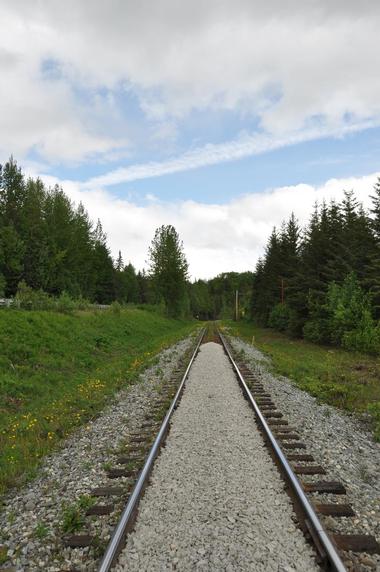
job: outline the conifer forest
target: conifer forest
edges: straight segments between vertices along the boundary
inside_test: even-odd
[[[225,272],[212,279],[190,282],[184,247],[175,228],[169,225],[158,228],[149,250],[150,268],[137,271],[130,262],[126,263],[121,252],[113,259],[100,221],[92,222],[82,204],[74,205],[59,185],[49,189],[40,179],[27,178],[12,157],[0,170],[0,296],[19,299],[21,305],[42,308],[50,301],[60,298],[108,305],[115,301],[124,304],[141,304],[159,307],[171,317],[190,316],[203,320],[234,317],[235,293],[239,294],[239,317],[293,336],[324,344],[329,344],[376,354],[380,349],[380,179],[371,192],[371,208],[367,210],[357,201],[354,191],[346,191],[342,202],[316,204],[306,227],[301,227],[293,214],[269,235],[263,256],[255,267],[242,273]]]

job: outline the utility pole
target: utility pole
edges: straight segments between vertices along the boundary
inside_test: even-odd
[[[235,320],[238,321],[239,319],[239,294],[237,289],[235,292]]]

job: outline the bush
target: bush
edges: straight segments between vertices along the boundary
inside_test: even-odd
[[[3,297],[5,293],[6,282],[4,277],[3,274],[0,273],[0,297]]]
[[[122,306],[118,301],[114,301],[110,306],[110,311],[115,315],[120,316],[122,308]]]
[[[349,350],[361,351],[376,354],[380,353],[380,323],[376,327],[373,319],[368,310],[363,313],[361,320],[356,329],[344,333],[342,340],[342,346]]]
[[[77,310],[77,305],[76,303],[67,292],[63,291],[59,297],[56,301],[56,309],[58,312],[65,313],[67,314],[73,312],[76,308]]]
[[[23,309],[32,310],[47,310],[54,309],[54,299],[50,297],[47,293],[42,290],[34,290],[27,285],[24,280],[19,283],[15,298],[15,306]]]
[[[285,304],[277,304],[271,311],[269,316],[268,323],[269,327],[273,328],[279,331],[288,331],[291,318],[291,309]]]
[[[324,302],[320,300],[316,302],[309,298],[309,302],[311,319],[305,325],[303,331],[305,339],[317,343],[332,343],[343,347],[349,350],[360,351],[376,354],[380,352],[380,324],[376,324],[371,315],[371,298],[361,287],[354,273],[349,273],[341,286],[334,282],[330,283]]]

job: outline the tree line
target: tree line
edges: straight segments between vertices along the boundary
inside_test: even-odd
[[[61,188],[57,185],[48,189],[40,179],[26,178],[12,157],[7,163],[0,167],[0,294],[11,298],[15,295],[21,282],[34,290],[41,290],[53,296],[59,296],[64,292],[75,298],[84,298],[92,302],[108,304],[114,300],[125,302],[142,302],[147,296],[147,277],[142,273],[136,274],[133,265],[124,263],[120,252],[117,261],[113,261],[101,223],[93,224],[81,203],[76,208]]]
[[[251,318],[264,326],[272,327],[295,336],[302,336],[311,341],[319,343],[333,343],[349,349],[380,352],[380,178],[374,188],[371,207],[367,212],[357,200],[353,192],[345,192],[342,202],[333,201],[316,205],[307,227],[302,230],[293,214],[279,229],[274,229],[267,243],[264,256],[258,261],[254,275],[250,310]]]
[[[38,299],[47,301],[43,294],[56,298],[65,295],[77,300],[82,299],[101,304],[109,304],[116,300],[122,303],[161,305],[166,314],[173,316],[193,316],[203,319],[215,319],[219,317],[229,317],[233,314],[235,289],[239,289],[241,293],[241,307],[247,311],[252,278],[252,273],[224,273],[209,281],[199,280],[191,284],[188,275],[188,266],[182,243],[175,228],[170,225],[164,225],[157,229],[149,250],[150,268],[137,272],[131,263],[125,264],[121,252],[113,261],[100,220],[94,226],[82,204],[75,206],[60,187],[47,188],[40,179],[26,178],[12,157],[4,166],[0,166],[0,296],[13,297],[18,293],[30,302],[37,292],[41,293]]]

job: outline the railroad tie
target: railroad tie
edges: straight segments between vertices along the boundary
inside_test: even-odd
[[[317,503],[314,505],[317,512],[326,516],[341,517],[351,517],[356,515],[350,504],[329,504],[325,503],[321,504]]]
[[[93,536],[86,534],[80,535],[71,535],[63,538],[63,542],[64,546],[72,548],[82,548],[90,546],[94,544],[95,539]]]
[[[98,505],[94,505],[87,510],[86,512],[86,516],[92,516],[94,515],[99,516],[104,515],[108,515],[112,513],[114,509],[114,507],[112,504],[108,505],[102,505],[96,504]]]
[[[335,481],[320,481],[313,483],[302,483],[303,488],[305,492],[311,493],[330,494],[346,494],[346,490],[342,483]]]
[[[120,496],[126,493],[127,492],[125,488],[119,487],[114,487],[107,486],[103,487],[98,487],[92,490],[90,494],[91,494],[91,496],[99,497],[106,496]]]
[[[326,474],[326,471],[321,466],[317,465],[311,466],[298,465],[294,466],[293,470],[296,474],[305,475]]]
[[[348,535],[340,534],[333,534],[332,537],[334,542],[339,549],[343,551],[364,552],[370,554],[380,554],[380,546],[375,537],[370,535],[358,534],[352,534]]]

